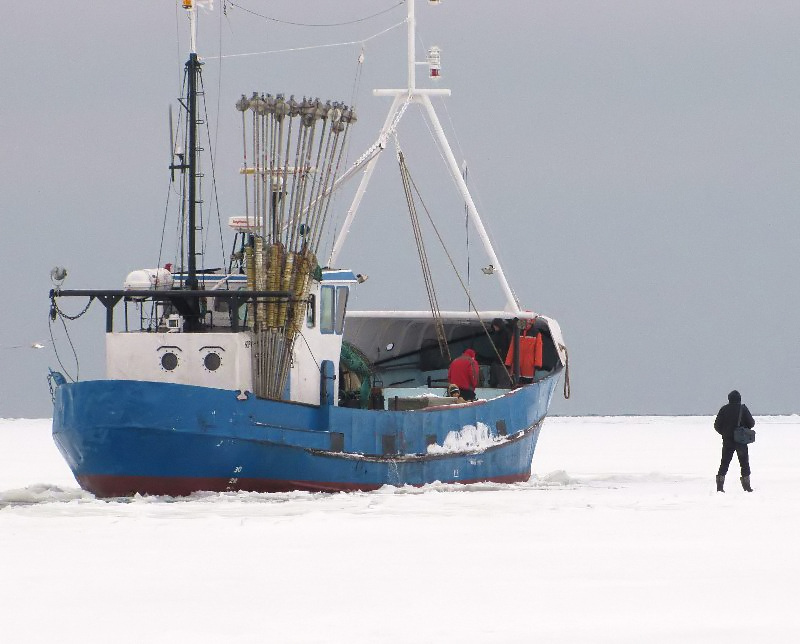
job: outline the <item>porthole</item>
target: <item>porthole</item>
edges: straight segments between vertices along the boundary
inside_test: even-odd
[[[162,355],[161,360],[161,365],[164,370],[169,371],[173,371],[178,365],[178,358],[176,354],[171,352],[167,352]]]
[[[214,352],[209,352],[204,358],[203,362],[205,367],[209,371],[216,371],[221,365],[221,360],[220,355]]]

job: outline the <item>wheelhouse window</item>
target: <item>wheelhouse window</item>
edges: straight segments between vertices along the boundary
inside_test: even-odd
[[[345,286],[322,286],[320,292],[320,329],[322,333],[327,334],[333,333],[341,335],[343,331],[349,288]]]
[[[335,333],[341,335],[343,331],[346,308],[349,291],[349,288],[345,286],[340,286],[336,288],[337,294],[335,328]]]
[[[322,333],[334,333],[335,296],[335,290],[333,286],[322,286],[320,292],[320,329]]]

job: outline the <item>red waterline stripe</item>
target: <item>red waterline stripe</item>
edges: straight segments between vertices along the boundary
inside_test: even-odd
[[[266,493],[300,491],[325,492],[370,491],[380,488],[383,484],[311,481],[301,481],[262,479],[239,479],[232,485],[230,479],[212,478],[193,478],[93,475],[80,475],[77,479],[82,488],[101,498],[132,496],[136,494],[147,495],[185,496],[195,492],[206,491],[214,492],[239,491]],[[530,472],[496,477],[447,481],[446,483],[470,484],[482,482],[515,483],[527,481],[530,477]],[[425,484],[415,484],[416,488]]]

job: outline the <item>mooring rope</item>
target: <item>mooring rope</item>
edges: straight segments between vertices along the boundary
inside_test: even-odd
[[[571,394],[570,374],[569,367],[569,359],[567,347],[563,344],[559,343],[559,349],[563,350],[565,357],[565,376],[564,381],[563,394],[565,399],[569,399]]]

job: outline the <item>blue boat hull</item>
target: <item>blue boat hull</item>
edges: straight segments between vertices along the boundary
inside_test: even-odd
[[[52,437],[82,487],[100,497],[128,496],[136,493],[177,496],[199,491],[243,491],[266,492],[297,490],[319,491],[370,490],[388,484],[418,486],[433,482],[519,482],[530,478],[531,462],[541,427],[560,374],[556,372],[545,379],[489,401],[411,411],[372,411],[327,405],[318,406],[259,399],[252,395],[241,401],[233,391],[185,385],[123,380],[90,381],[58,385],[56,389]],[[480,424],[486,425],[493,442],[475,448],[429,454],[428,444],[444,445],[449,433]]]

